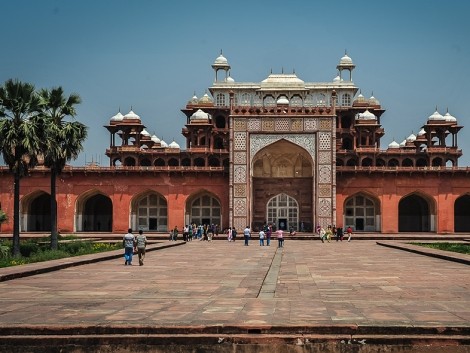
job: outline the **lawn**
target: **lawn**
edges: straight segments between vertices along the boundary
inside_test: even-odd
[[[442,250],[461,253],[466,254],[470,254],[470,243],[457,243],[441,242],[438,242],[434,243],[412,243],[413,245],[417,245],[434,249]]]
[[[11,256],[12,241],[8,240],[0,241],[0,267],[6,267],[38,262],[46,261],[63,258],[103,252],[120,249],[122,248],[122,242],[110,243],[100,243],[89,240],[82,240],[72,236],[61,237],[59,241],[58,250],[52,250],[49,248],[50,238],[32,239],[24,240],[20,241],[20,251],[21,255],[18,257]]]

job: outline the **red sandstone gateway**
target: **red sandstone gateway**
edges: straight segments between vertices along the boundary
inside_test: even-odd
[[[212,65],[215,72],[215,81],[209,89],[212,96],[193,97],[183,110],[187,118],[181,133],[186,137],[186,145],[183,149],[175,142],[168,144],[156,136],[148,133],[139,116],[131,110],[127,115],[115,114],[105,127],[110,132],[110,147],[105,151],[110,160],[110,166],[67,167],[61,176],[57,191],[60,232],[124,232],[129,228],[155,232],[167,232],[176,225],[181,228],[186,224],[216,224],[222,229],[232,226],[242,230],[248,223],[254,231],[267,222],[279,228],[310,231],[318,224],[325,226],[332,224],[344,228],[351,225],[355,232],[433,232],[437,233],[470,232],[470,187],[469,168],[458,168],[458,158],[463,154],[457,145],[457,135],[462,127],[452,115],[435,112],[405,140],[400,143],[393,141],[385,148],[380,146],[384,132],[380,120],[385,111],[375,97],[365,98],[352,81],[353,60],[345,54],[336,67],[340,75],[330,82],[305,82],[294,74],[271,74],[259,83],[235,82],[229,75],[230,65],[222,53]],[[37,167],[21,183],[21,231],[42,232],[50,230],[50,208],[49,171],[43,167]],[[0,171],[0,200],[2,209],[10,216],[10,222],[2,225],[1,233],[12,232],[13,196],[13,179],[5,166]]]

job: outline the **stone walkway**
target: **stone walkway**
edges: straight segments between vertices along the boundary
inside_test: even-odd
[[[332,242],[323,244],[317,241],[287,240],[284,248],[278,250],[276,243],[261,248],[255,240],[247,247],[240,241],[229,243],[225,241],[202,242],[196,241],[156,251],[149,251],[144,266],[138,266],[136,258],[132,266],[124,266],[123,257],[114,258],[1,282],[0,329],[27,327],[130,326],[200,327],[205,326],[282,327],[355,325],[381,327],[453,327],[470,328],[470,265],[425,256],[378,245],[375,241]],[[12,269],[0,269],[0,276],[4,272]]]

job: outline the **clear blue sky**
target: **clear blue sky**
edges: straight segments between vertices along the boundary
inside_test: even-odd
[[[440,113],[450,112],[464,128],[459,135],[459,146],[465,154],[459,161],[460,166],[470,166],[470,126],[468,122],[470,95],[468,87],[470,50],[470,2],[461,0],[333,1],[264,1],[242,0],[237,1],[63,0],[0,0],[2,32],[0,63],[0,83],[12,77],[32,83],[38,88],[63,87],[66,93],[77,92],[83,101],[78,108],[77,119],[89,126],[89,135],[84,151],[74,165],[82,165],[94,159],[105,166],[110,164],[104,152],[109,145],[109,134],[103,127],[120,108],[124,115],[132,108],[140,116],[148,131],[170,143],[174,139],[184,148],[185,143],[180,132],[186,120],[180,111],[195,91],[199,98],[213,82],[214,76],[211,65],[222,49],[232,68],[232,77],[237,81],[257,82],[266,78],[271,71],[295,72],[304,82],[331,81],[336,75],[336,66],[346,49],[356,66],[352,79],[367,99],[373,93],[387,110],[382,118],[385,133],[381,147],[385,148],[394,139],[399,143],[412,133],[417,133],[437,106]]]

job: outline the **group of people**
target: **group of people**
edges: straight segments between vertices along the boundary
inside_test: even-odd
[[[132,265],[133,253],[137,251],[140,267],[144,264],[145,252],[146,246],[148,242],[146,236],[144,235],[142,230],[139,230],[137,237],[132,233],[132,229],[128,228],[128,233],[124,235],[123,240],[123,245],[125,250],[124,254],[125,260],[125,265]]]
[[[344,232],[342,227],[339,227],[328,225],[326,229],[322,226],[318,225],[316,229],[317,234],[319,235],[320,239],[324,244],[325,240],[328,242],[334,237],[336,238],[336,241],[343,241],[344,236]],[[352,236],[353,230],[351,226],[346,227],[346,234],[348,238],[347,241],[350,242]]]
[[[284,233],[282,229],[278,229],[274,232],[271,224],[266,224],[261,227],[261,228],[258,234],[259,238],[259,246],[265,246],[265,240],[266,242],[266,246],[270,246],[271,242],[271,238],[273,237],[273,233],[275,234],[278,241],[278,247],[282,248],[284,245]],[[245,245],[248,245],[248,241],[249,237],[247,238],[245,235]],[[249,229],[248,225],[245,231]]]
[[[218,237],[220,229],[218,224],[204,224],[196,225],[196,223],[188,224],[183,227],[183,241],[191,241],[194,239],[205,241],[212,241],[212,237]]]
[[[125,251],[124,255],[125,259],[125,265],[132,265],[133,251],[137,251],[140,266],[144,265],[145,251],[148,241],[142,230],[139,230],[137,237],[132,233],[132,229],[128,229],[128,233],[124,235],[123,244]],[[183,241],[191,241],[195,239],[211,241],[213,236],[217,236],[219,232],[218,225],[200,225],[192,224],[183,226]],[[319,236],[322,243],[329,242],[335,236],[336,241],[343,241],[344,235],[343,228],[334,226],[328,225],[326,229],[318,224],[316,231]],[[259,245],[264,247],[266,242],[266,246],[270,246],[272,235],[273,237],[273,229],[271,224],[266,224],[259,230]],[[226,232],[228,242],[235,242],[237,235],[236,227],[229,227]],[[281,248],[284,246],[284,234],[282,229],[278,229],[274,232],[278,241],[278,247]],[[243,231],[244,245],[248,247],[251,236],[251,230],[248,225]],[[177,225],[170,232],[169,241],[176,241],[179,233]],[[346,228],[347,241],[350,242],[353,231],[351,225]],[[290,235],[294,234],[291,229]]]

